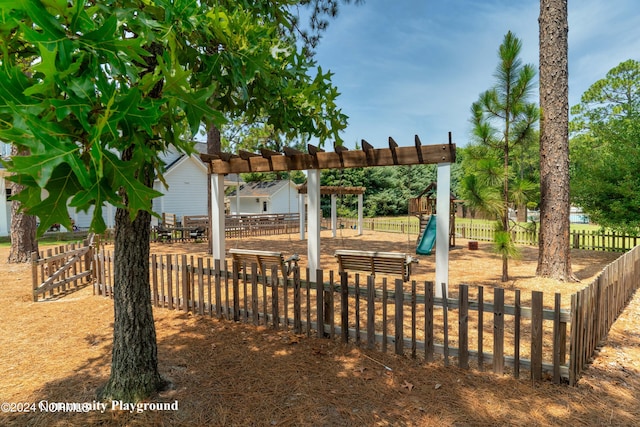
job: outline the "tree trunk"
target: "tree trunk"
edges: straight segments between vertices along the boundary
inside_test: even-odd
[[[540,129],[540,160],[541,196],[539,254],[536,275],[564,281],[573,280],[570,257],[569,216],[570,211],[569,190],[568,100],[568,33],[567,0],[541,0],[539,21],[540,31],[540,106],[541,110]]]
[[[38,242],[36,237],[37,221],[35,216],[28,215],[20,211],[21,203],[14,200],[11,206],[11,223],[10,227],[11,243],[10,253],[8,259],[8,263],[22,263],[31,262],[31,252],[38,252]],[[11,183],[10,188],[12,195],[18,194],[24,187],[16,183]],[[12,156],[21,155],[28,155],[30,151],[26,150],[20,153],[14,145],[11,152]]]
[[[99,394],[99,398],[105,400],[122,400],[130,402],[137,402],[162,389],[166,384],[159,374],[158,367],[156,336],[152,309],[149,276],[149,249],[151,214],[140,210],[132,222],[128,210],[117,208],[115,218],[114,285],[114,334],[111,373],[109,380]],[[150,173],[146,173],[147,186],[151,182]]]

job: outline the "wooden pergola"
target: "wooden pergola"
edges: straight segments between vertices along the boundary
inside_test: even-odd
[[[357,225],[358,235],[362,235],[363,219],[363,196],[366,190],[366,187],[354,186],[320,186],[320,195],[331,195],[331,222],[332,236],[336,238],[337,232],[337,219],[336,196],[339,195],[358,195],[358,220]],[[299,200],[300,224],[300,239],[303,240],[305,236],[305,228],[306,228],[304,215],[305,205],[302,196]],[[298,193],[302,195],[308,194],[307,184],[305,183],[298,186]]]
[[[448,284],[448,247],[450,176],[450,164],[455,162],[456,150],[449,132],[449,142],[444,144],[423,145],[416,134],[413,146],[400,147],[390,136],[388,148],[375,148],[363,139],[361,149],[349,150],[342,146],[334,145],[334,151],[327,152],[320,148],[309,144],[307,153],[297,150],[285,147],[284,152],[279,152],[263,149],[256,153],[241,150],[236,154],[222,152],[214,154],[201,154],[201,158],[208,166],[211,174],[212,204],[212,217],[210,223],[214,229],[212,244],[212,252],[214,259],[224,260],[225,252],[224,175],[232,173],[275,172],[307,170],[308,222],[308,266],[311,272],[317,270],[320,264],[320,197],[321,193],[320,174],[322,169],[339,169],[384,166],[404,166],[424,164],[437,164],[438,198],[438,211],[446,214],[437,216],[436,237],[436,287],[439,294],[441,283]]]

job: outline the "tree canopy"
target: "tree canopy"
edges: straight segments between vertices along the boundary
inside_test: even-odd
[[[151,188],[155,177],[163,181],[162,153],[172,148],[189,155],[194,150],[191,138],[202,125],[219,127],[241,111],[249,118],[262,117],[266,124],[290,138],[303,134],[340,141],[339,131],[346,125],[346,118],[336,106],[337,90],[330,81],[331,74],[317,67],[304,48],[297,44],[298,19],[291,11],[298,5],[336,3],[331,0],[274,1],[108,0],[103,2],[54,0],[0,1],[0,139],[30,152],[28,156],[14,156],[6,164],[14,180],[25,187],[17,196],[27,212],[40,218],[39,234],[55,222],[71,227],[68,206],[83,210],[93,209],[91,228],[98,233],[105,229],[101,208],[108,202],[116,207],[114,265],[114,338],[110,379],[100,393],[99,398],[137,401],[147,397],[165,384],[157,369],[157,348],[149,285],[149,236],[153,198],[161,194]],[[321,17],[325,12],[322,8],[311,15]]]
[[[640,62],[631,59],[621,63],[609,71],[605,78],[598,80],[582,95],[580,104],[572,107],[573,118],[571,122],[571,194],[573,202],[590,215],[591,220],[603,226],[626,231],[637,232],[640,227],[640,139]]]
[[[162,165],[159,154],[172,146],[185,153],[192,152],[191,137],[204,122],[222,125],[228,114],[241,110],[249,117],[264,117],[267,123],[292,138],[306,132],[323,140],[340,140],[339,131],[345,127],[346,119],[334,103],[339,91],[330,82],[331,73],[322,71],[297,44],[293,34],[296,17],[291,13],[291,1],[257,2],[249,6],[233,2],[156,1],[150,4],[141,1],[73,2],[48,0],[28,2],[0,1],[2,11],[0,59],[0,139],[31,150],[31,156],[15,156],[6,166],[15,173],[13,179],[27,187],[17,196],[29,212],[40,218],[40,234],[55,222],[70,226],[67,205],[83,210],[95,207],[91,227],[99,232],[105,229],[101,209],[106,202],[122,208],[121,191],[129,195],[127,207],[133,218],[139,210],[151,211],[151,200],[160,194],[144,185],[138,173],[142,162],[149,163],[158,178],[162,180]],[[129,152],[128,160],[119,155]],[[47,196],[41,201],[42,188]]]

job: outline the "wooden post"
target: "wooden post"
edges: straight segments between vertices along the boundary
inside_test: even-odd
[[[323,274],[322,270],[316,270],[316,293],[317,327],[317,338],[324,338],[324,295]]]
[[[543,317],[543,293],[538,291],[533,291],[531,302],[532,306],[531,333],[531,380],[538,381],[542,379],[542,353],[543,331],[542,327]]]
[[[521,311],[521,292],[517,289],[515,292],[515,300],[514,327],[514,376],[516,379],[519,378],[520,366],[520,345]]]
[[[468,318],[469,304],[468,285],[459,285],[459,323],[458,327],[459,341],[459,367],[465,369],[469,369],[468,332]]]
[[[483,291],[484,289],[481,285],[478,289],[478,324],[477,328],[478,350],[478,368],[482,373],[484,370],[484,361],[483,342],[484,320],[484,304]]]
[[[297,267],[293,272],[294,296],[294,332],[299,335],[302,331],[301,314],[301,286],[299,270]]]
[[[371,349],[375,349],[375,276],[370,275],[367,279],[367,348]]]
[[[348,273],[344,271],[340,273],[341,281],[341,328],[342,342],[347,343],[349,339],[349,323],[348,319],[349,315],[348,287]]]
[[[504,289],[500,288],[495,288],[494,293],[494,325],[493,348],[493,371],[498,374],[502,374],[504,370]]]
[[[425,282],[425,325],[424,330],[425,338],[424,336],[425,344],[425,360],[431,363],[434,359],[434,339],[433,335],[434,323],[434,282]]]
[[[32,281],[33,299],[34,303],[38,301],[38,297],[37,290],[39,285],[38,274],[38,253],[34,251],[31,253],[32,273]]]
[[[404,298],[403,291],[403,279],[396,279],[395,282],[395,353],[402,356],[403,352],[404,339],[403,332],[403,302]]]

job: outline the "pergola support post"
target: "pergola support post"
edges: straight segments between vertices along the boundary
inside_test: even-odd
[[[211,225],[213,232],[211,241],[212,249],[212,255],[213,259],[217,259],[224,263],[226,250],[225,245],[225,229],[224,176],[225,175],[213,173],[211,175],[211,189],[212,193],[211,198],[212,208]]]
[[[450,190],[451,182],[450,175],[451,163],[439,163],[437,166],[437,189],[436,212],[436,249],[435,253],[436,263],[435,271],[436,285],[436,297],[448,297],[448,284],[449,279],[448,275],[449,271],[448,267],[449,259],[449,229],[450,207]],[[442,283],[446,284],[445,290],[447,295],[442,295]]]
[[[337,198],[335,194],[331,194],[331,219],[332,237],[336,238],[337,234],[337,208],[336,206],[337,202]]]
[[[320,221],[321,217],[320,200],[320,170],[308,170],[308,175],[307,179],[308,191],[307,198],[308,196],[308,266],[309,270],[313,275],[320,265]]]
[[[300,239],[301,241],[305,239],[305,229],[306,225],[305,221],[306,213],[306,195],[300,193],[298,198],[299,206],[299,227]]]

